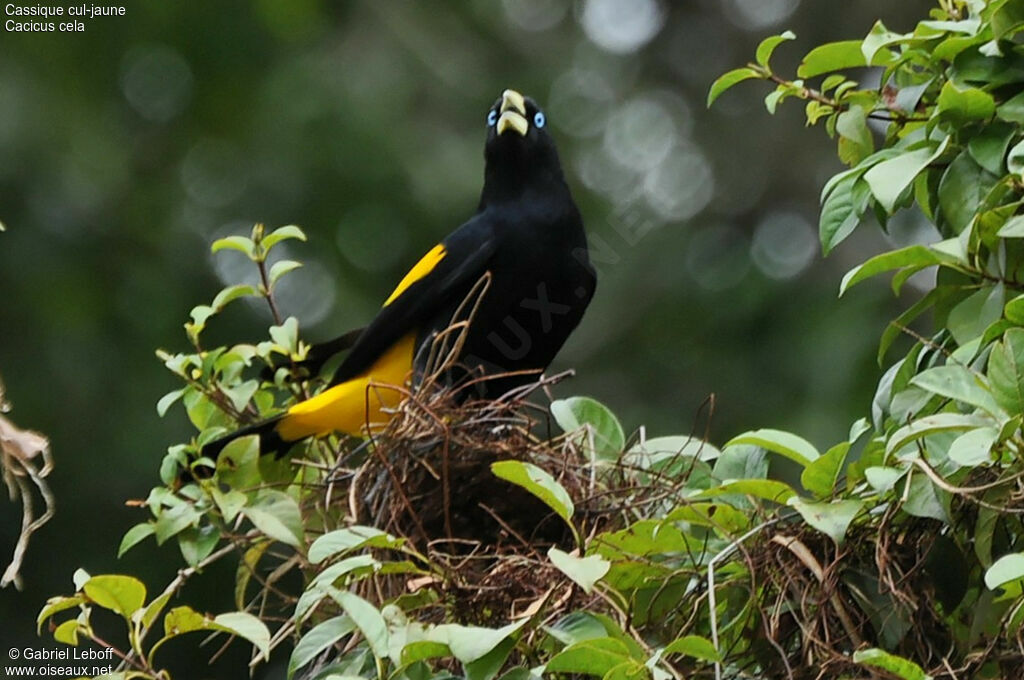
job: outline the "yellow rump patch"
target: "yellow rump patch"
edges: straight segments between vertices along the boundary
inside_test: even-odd
[[[446,250],[443,245],[438,244],[425,254],[412,268],[404,277],[384,303],[383,306],[387,306],[398,297],[410,286],[431,272],[435,267],[446,255]]]
[[[335,431],[357,436],[366,436],[368,427],[371,432],[379,431],[389,422],[391,415],[382,409],[394,409],[402,401],[403,393],[399,390],[405,383],[412,368],[416,333],[406,335],[385,352],[364,374],[333,387],[290,408],[275,429],[285,441],[294,441],[313,435],[321,436]]]

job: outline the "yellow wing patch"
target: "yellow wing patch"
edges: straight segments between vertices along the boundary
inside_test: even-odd
[[[383,306],[387,306],[404,292],[410,286],[430,273],[436,266],[446,256],[446,250],[443,245],[438,244],[425,254],[412,268],[399,283],[391,294],[384,303]]]

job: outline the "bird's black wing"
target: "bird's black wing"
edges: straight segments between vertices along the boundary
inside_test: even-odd
[[[342,383],[363,373],[392,345],[410,332],[419,332],[421,325],[453,302],[452,295],[457,294],[484,274],[496,247],[494,228],[483,215],[478,215],[450,235],[422,259],[399,285],[377,315],[361,334],[353,347],[334,375],[330,385]],[[439,248],[443,248],[443,256],[433,262]]]

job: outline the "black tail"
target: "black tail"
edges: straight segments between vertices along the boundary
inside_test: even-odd
[[[276,430],[276,425],[286,414],[282,413],[262,421],[242,427],[205,444],[200,451],[200,456],[206,456],[216,461],[224,448],[231,442],[241,437],[254,434],[259,435],[260,454],[265,455],[273,453],[278,458],[282,457],[295,442],[283,440]]]
[[[332,340],[311,345],[305,360],[294,363],[294,367],[305,371],[306,375],[316,377],[327,363],[335,356],[352,348],[366,328],[359,328],[348,332]],[[261,372],[260,377],[264,380],[270,382],[274,381],[274,375],[278,369],[290,365],[286,360],[274,361],[272,366],[265,367]]]

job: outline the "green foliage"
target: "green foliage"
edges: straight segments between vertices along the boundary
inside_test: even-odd
[[[77,616],[52,625],[53,639],[76,647],[83,637],[103,646],[107,644],[95,634],[92,624],[94,607],[116,614],[125,622],[129,644],[124,654],[133,670],[115,674],[119,678],[155,679],[166,677],[155,665],[154,657],[161,646],[178,636],[193,632],[222,633],[248,640],[265,659],[269,657],[270,631],[258,617],[246,612],[231,612],[213,616],[202,614],[184,605],[165,610],[175,589],[175,585],[147,604],[145,586],[134,577],[123,575],[104,575],[90,576],[79,571],[76,575],[77,592],[73,595],[50,598],[37,617],[39,627],[49,620],[72,609],[77,609]],[[163,614],[163,635],[150,645],[145,645],[145,639],[155,626]]]
[[[1024,254],[1019,239],[1024,188],[1017,149],[1024,139],[1022,51],[1018,34],[1024,27],[1021,3],[1010,0],[944,2],[909,33],[897,33],[877,22],[865,38],[816,46],[801,61],[796,80],[777,74],[760,55],[746,67],[746,79],[760,78],[776,85],[765,99],[769,112],[788,97],[804,100],[808,126],[820,123],[837,142],[837,156],[848,166],[823,188],[820,237],[826,255],[871,216],[885,229],[890,216],[901,210],[916,210],[935,226],[933,238],[872,257],[844,276],[839,294],[878,274],[893,272],[892,289],[898,295],[911,275],[935,269],[933,285],[882,334],[878,359],[882,363],[901,334],[910,339],[909,351],[890,366],[878,385],[869,430],[803,466],[802,485],[820,499],[788,498],[803,522],[842,544],[852,530],[873,542],[888,563],[920,564],[933,576],[905,592],[918,610],[915,618],[888,597],[864,596],[864,586],[888,579],[883,561],[865,565],[851,555],[835,594],[851,598],[874,625],[874,644],[853,654],[853,662],[903,678],[927,678],[947,672],[920,653],[951,644],[969,677],[998,677],[1009,665],[994,660],[992,646],[1009,651],[1021,624],[1021,527],[1013,494],[1021,469],[1024,368],[1024,332],[1018,299],[1024,291]],[[887,539],[893,526],[926,527],[942,536],[943,564],[938,564],[939,543],[917,541],[917,559],[902,553]],[[808,455],[774,437],[760,439],[755,432],[732,441],[755,444],[797,462]],[[865,89],[856,79],[867,63],[878,68],[880,86]],[[937,629],[926,636],[914,635],[924,610]],[[711,88],[716,98],[741,79],[727,75]],[[984,629],[1002,636],[992,645],[977,634]],[[929,310],[934,318],[930,329],[918,320]],[[935,588],[940,603],[928,603],[926,590]],[[889,620],[883,624],[880,608],[890,608]],[[976,617],[973,626],[962,626],[965,616]],[[778,45],[786,35],[761,45]],[[812,570],[811,555],[800,558]]]

